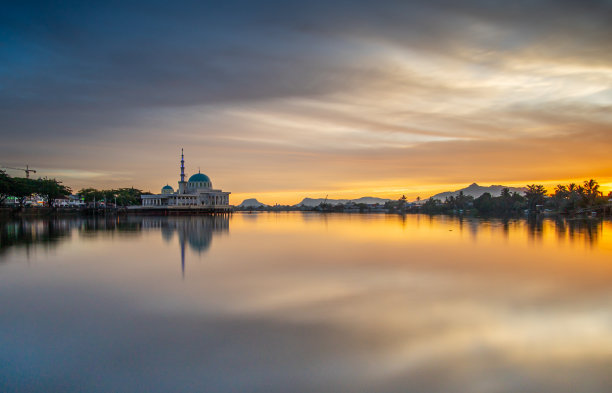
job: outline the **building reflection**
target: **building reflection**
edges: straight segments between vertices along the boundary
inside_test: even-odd
[[[181,263],[181,271],[184,279],[185,274],[185,252],[187,248],[201,255],[209,250],[214,234],[229,233],[229,215],[213,215],[211,216],[173,217],[165,218],[161,223],[161,233],[164,240],[171,243],[176,233],[180,245]]]
[[[92,238],[104,236],[120,236],[124,238],[131,236],[142,236],[145,231],[159,230],[164,240],[171,242],[177,235],[181,253],[181,268],[184,276],[185,266],[185,250],[191,250],[199,254],[205,253],[210,247],[214,234],[225,233],[229,232],[229,215],[216,215],[212,216],[166,217],[144,217],[140,216],[118,217],[27,218],[21,219],[0,221],[0,255],[14,249],[23,249],[28,256],[33,247],[47,251],[70,239],[75,232],[82,238]]]

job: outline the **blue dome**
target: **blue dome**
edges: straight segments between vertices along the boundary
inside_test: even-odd
[[[210,180],[208,176],[204,174],[200,173],[198,173],[193,175],[189,178],[188,182],[210,182]]]
[[[171,186],[167,185],[163,187],[162,190],[173,190],[173,188]]]

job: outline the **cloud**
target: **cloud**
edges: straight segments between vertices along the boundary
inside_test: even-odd
[[[245,176],[266,189],[295,188],[298,177],[306,188],[328,187],[335,181],[358,182],[361,174],[390,179],[463,179],[494,171],[501,174],[516,170],[516,177],[538,178],[542,166],[533,145],[543,148],[551,164],[569,158],[569,147],[595,141],[609,147],[612,66],[610,45],[612,5],[604,1],[553,1],[506,3],[485,0],[465,2],[435,1],[429,3],[381,1],[374,7],[368,2],[229,2],[215,6],[195,1],[169,7],[160,2],[98,3],[65,2],[61,4],[13,3],[0,18],[0,117],[1,155],[7,162],[101,173],[122,172],[116,183],[144,182],[144,188],[175,178],[173,157],[182,145],[190,144],[192,165],[202,165],[225,179],[228,186],[243,189],[252,185]],[[602,173],[612,165],[597,146],[592,159],[573,158],[557,169],[583,177],[588,171]],[[106,177],[90,177],[74,184],[110,182]],[[493,160],[486,171],[475,157]]]

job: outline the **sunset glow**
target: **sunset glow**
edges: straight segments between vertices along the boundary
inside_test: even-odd
[[[217,187],[232,191],[230,203],[237,204],[249,197],[265,203],[295,204],[305,197],[356,198],[360,196],[426,198],[438,192],[459,189],[471,184],[520,186],[539,182],[551,190],[556,184],[598,179],[605,193],[612,191],[612,8],[608,1],[543,1],[516,4],[477,0],[466,2],[378,2],[374,10],[369,2],[335,2],[328,4],[289,1],[278,3],[228,2],[227,6],[214,8],[204,2],[170,8],[156,2],[121,6],[14,2],[0,17],[0,103],[0,165],[36,168],[38,176],[56,177],[75,190],[86,187],[133,187],[156,192],[166,183],[177,186],[180,150],[184,146],[187,175],[203,170]]]

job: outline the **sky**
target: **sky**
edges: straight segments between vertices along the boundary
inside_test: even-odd
[[[473,183],[519,186],[540,182],[552,190],[554,184],[596,178],[607,192],[612,189],[612,1],[579,0],[529,1],[357,1],[195,1],[167,2],[149,1],[12,1],[3,5],[0,21],[0,165],[36,168],[36,176],[56,177],[75,190],[86,187],[106,188],[133,187],[157,193],[165,183],[177,187],[180,151],[184,147],[187,175],[201,171],[210,177],[215,188],[231,191],[231,204],[252,197],[266,203],[296,203],[305,197],[351,198],[360,196],[425,198],[441,191],[455,190]]]

